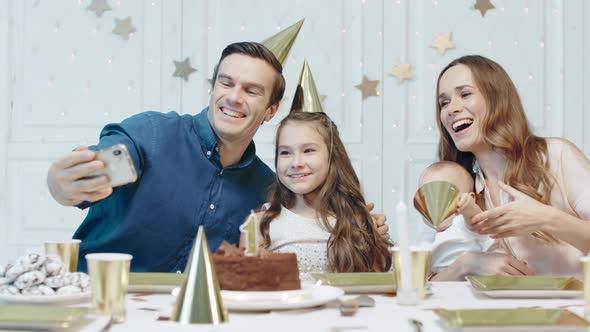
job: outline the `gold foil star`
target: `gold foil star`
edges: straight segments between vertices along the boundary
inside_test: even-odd
[[[101,17],[105,11],[109,11],[113,9],[109,6],[109,5],[106,0],[92,0],[91,4],[87,7],[87,10],[93,11],[96,15],[97,17]]]
[[[390,71],[390,75],[394,76],[395,77],[401,82],[405,80],[410,80],[412,77],[411,69],[411,65],[409,64],[398,64],[394,66],[394,68]]]
[[[363,74],[363,79],[362,83],[355,86],[358,89],[362,92],[362,98],[364,101],[367,97],[372,96],[378,96],[377,89],[376,90],[378,83],[379,85],[379,80],[369,80],[367,76]]]
[[[484,17],[487,11],[495,8],[495,7],[491,2],[490,0],[476,0],[476,3],[472,9],[479,10],[482,16],[483,17]]]
[[[435,33],[435,38],[431,45],[431,47],[437,48],[440,55],[444,55],[447,49],[453,49],[454,45],[452,41],[452,37],[451,33],[442,34],[440,33]]]
[[[180,77],[184,79],[186,81],[188,81],[188,77],[191,73],[196,72],[196,69],[191,66],[190,64],[190,60],[188,57],[183,61],[173,61],[176,68],[175,71],[172,76],[175,77]]]
[[[131,18],[130,16],[123,20],[115,18],[115,21],[116,25],[112,32],[121,36],[124,40],[128,40],[130,34],[136,31],[135,27],[132,26],[131,22]]]

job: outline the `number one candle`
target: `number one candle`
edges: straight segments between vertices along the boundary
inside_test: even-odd
[[[258,224],[256,215],[253,210],[247,219],[240,227],[240,232],[245,234],[245,253],[247,256],[251,256],[255,254],[259,246],[259,239]]]

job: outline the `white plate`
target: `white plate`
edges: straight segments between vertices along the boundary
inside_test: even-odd
[[[583,291],[571,290],[504,290],[484,291],[474,290],[476,292],[481,293],[493,298],[572,298],[583,297]]]
[[[289,291],[263,292],[235,291],[221,291],[225,307],[229,310],[242,311],[256,311],[277,310],[307,308],[325,304],[344,295],[344,292],[339,288],[328,286],[310,286],[301,290]]]
[[[91,292],[89,291],[84,293],[69,295],[57,295],[39,296],[17,295],[0,294],[0,303],[10,303],[33,304],[72,304],[81,303],[85,302],[89,300],[91,296]]]

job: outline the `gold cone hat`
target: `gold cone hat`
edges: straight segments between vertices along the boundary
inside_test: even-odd
[[[260,43],[265,46],[272,52],[281,64],[283,66],[292,47],[302,26],[304,22],[304,18],[296,23],[268,38]]]
[[[190,257],[184,272],[186,276],[172,313],[172,320],[176,321],[183,324],[219,324],[228,320],[228,316],[223,304],[220,292],[218,280],[209,254],[209,250],[203,226],[199,226],[197,236]]]
[[[306,60],[305,59],[303,66],[295,93],[290,112],[323,112],[323,110],[317,89],[310,69]]]
[[[442,231],[449,227],[452,221],[450,217],[455,213],[460,192],[456,186],[448,182],[442,181],[434,181],[425,184],[419,188],[414,197],[414,206],[424,217],[429,224],[426,224],[438,231]]]

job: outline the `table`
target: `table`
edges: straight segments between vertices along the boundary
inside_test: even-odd
[[[495,299],[473,293],[468,282],[432,282],[432,294],[416,306],[399,306],[395,297],[384,295],[370,295],[376,300],[376,306],[372,308],[361,308],[353,317],[342,317],[337,306],[331,305],[309,309],[252,313],[229,312],[229,322],[217,326],[211,325],[183,325],[169,321],[157,321],[158,316],[169,316],[172,309],[174,298],[166,294],[153,294],[138,297],[130,293],[127,297],[127,318],[124,323],[112,325],[110,331],[139,331],[143,332],[160,331],[170,332],[179,331],[300,331],[308,332],[319,331],[333,332],[342,331],[415,331],[409,321],[412,317],[422,322],[424,332],[444,331],[438,316],[431,311],[435,308],[456,309],[535,307],[552,308],[567,308],[579,315],[583,316],[584,306],[584,299]],[[355,296],[345,294],[344,299]]]

